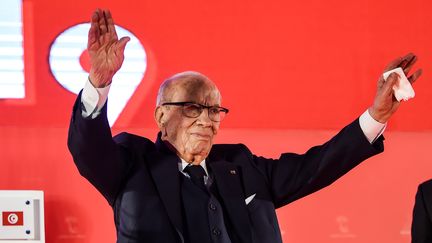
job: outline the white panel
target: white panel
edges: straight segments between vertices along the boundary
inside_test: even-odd
[[[34,239],[35,231],[34,212],[35,214],[34,202],[32,198],[26,197],[12,197],[10,198],[3,198],[0,201],[0,239]],[[23,225],[17,225],[21,219],[23,221]],[[3,220],[3,215],[8,216],[4,222]],[[11,212],[18,212],[23,214],[22,219],[20,214]]]
[[[4,242],[12,243],[45,243],[44,210],[44,206],[43,191],[27,191],[23,190],[17,191],[0,190],[0,243]]]

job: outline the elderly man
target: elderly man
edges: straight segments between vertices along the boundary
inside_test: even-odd
[[[368,157],[383,151],[383,139],[381,135],[387,121],[400,105],[393,97],[392,87],[398,80],[397,74],[390,75],[386,82],[380,78],[376,97],[372,106],[361,116],[343,129],[334,137],[324,144],[312,148],[304,154],[283,153],[278,160],[255,156],[245,145],[213,145],[221,121],[229,110],[221,106],[221,95],[213,82],[203,75],[195,72],[182,72],[164,81],[159,90],[154,117],[160,130],[156,142],[133,134],[122,133],[112,138],[106,115],[106,98],[113,75],[120,69],[123,59],[123,52],[129,37],[118,39],[110,12],[98,10],[93,14],[88,43],[91,65],[89,80],[75,102],[69,132],[68,145],[80,173],[96,187],[113,208],[118,242],[140,242],[175,243],[180,242],[203,243],[207,242],[236,243],[273,243],[282,242],[275,209],[316,191],[330,184]],[[416,60],[415,55],[409,54],[392,62],[387,69],[402,67],[407,74]],[[412,83],[421,75],[420,69],[409,78]]]

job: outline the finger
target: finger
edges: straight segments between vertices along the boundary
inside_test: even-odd
[[[99,30],[98,21],[99,17],[98,10],[97,10],[92,14],[91,25],[88,35],[88,41],[87,48],[91,47],[90,46],[98,41],[99,34]]]
[[[105,35],[107,32],[107,25],[106,20],[104,16],[104,12],[106,11],[104,11],[100,12],[100,13],[98,21],[100,33],[101,36]]]
[[[397,66],[400,67],[403,69],[404,69],[404,68],[407,64],[409,60],[407,59],[402,59],[401,63]]]
[[[393,86],[398,84],[399,79],[399,75],[395,72],[394,72],[390,74],[386,80],[382,88],[382,93],[387,96],[393,95]]]
[[[124,36],[126,37],[122,37],[119,41],[117,45],[118,53],[124,54],[124,50],[127,43],[128,42],[130,41],[130,37]]]
[[[377,86],[379,90],[384,84],[385,82],[383,75],[381,75],[378,81]]]
[[[92,25],[94,22],[94,24],[98,24],[99,16],[99,9],[97,9],[93,12],[91,20]]]
[[[408,53],[408,54],[402,57],[400,57],[394,60],[385,68],[384,72],[385,72],[389,71],[398,67],[401,67],[406,75],[407,75],[413,66],[416,62],[417,61],[417,57],[412,53]]]
[[[404,68],[405,68],[406,65],[414,58],[415,58],[415,55],[412,53],[408,53],[408,54],[402,57],[402,61],[400,65],[399,66],[399,67]]]
[[[97,21],[96,23],[99,28],[99,26],[100,23],[99,22],[101,19],[103,15],[103,13],[101,9],[97,8],[94,13],[95,15],[95,21]]]
[[[418,70],[411,75],[408,79],[411,84],[412,84],[421,76],[423,71],[421,70],[423,69],[420,69]]]
[[[388,64],[384,70],[384,72],[386,72],[390,70],[394,69],[400,65],[404,59],[401,57],[399,57],[395,59]]]
[[[419,59],[415,56],[413,56],[408,62],[405,67],[403,67],[404,72],[407,76],[409,72],[417,61]]]
[[[108,31],[116,41],[118,39],[114,23],[111,13],[109,10],[107,10],[106,15],[107,27],[108,25]]]
[[[107,32],[109,32],[108,25],[107,17],[108,13],[108,10],[103,10],[103,16],[105,24],[107,27]]]

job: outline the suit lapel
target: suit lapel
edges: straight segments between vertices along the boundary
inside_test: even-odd
[[[182,212],[180,196],[180,180],[178,168],[178,157],[174,154],[162,149],[153,153],[149,154],[149,169],[154,181],[162,202],[171,221],[177,230],[183,238],[183,228],[181,212]],[[157,146],[161,144],[156,144]]]
[[[241,170],[233,164],[222,160],[218,161],[209,161],[208,165],[211,169],[220,195],[221,195],[222,201],[228,213],[228,216],[238,236],[242,242],[252,242],[249,217],[245,202],[245,196],[242,188],[241,177]]]

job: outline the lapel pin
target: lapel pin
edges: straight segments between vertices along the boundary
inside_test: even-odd
[[[236,170],[230,170],[230,174],[235,175],[236,174]]]

